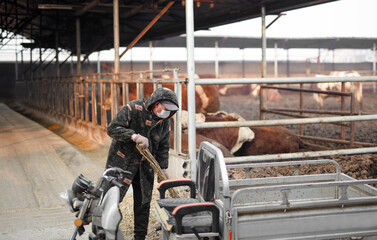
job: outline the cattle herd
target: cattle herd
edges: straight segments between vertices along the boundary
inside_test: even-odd
[[[270,126],[268,127],[258,127],[197,129],[196,134],[196,142],[198,147],[200,143],[205,140],[214,144],[220,148],[225,156],[241,156],[282,153],[297,152],[306,144],[299,138],[295,132],[287,128],[279,126]],[[195,85],[195,107],[198,121],[208,122],[221,121],[245,121],[237,112],[225,112],[220,105],[220,98],[224,96],[228,97],[233,95],[236,100],[238,95],[253,98],[256,102],[260,91],[260,86],[255,84],[241,84],[231,85]],[[347,83],[344,86],[346,92],[354,92],[356,101],[360,104],[360,109],[362,109],[362,83]],[[311,84],[310,88],[325,91],[341,91],[341,83],[319,83],[317,84]],[[269,102],[280,102],[282,99],[282,95],[277,89],[266,89]],[[182,139],[182,152],[188,152],[187,122],[182,118],[181,121],[183,126]],[[326,76],[341,77],[351,77],[360,76],[358,72],[352,71],[350,72],[334,72]],[[313,98],[318,105],[319,110],[323,108],[323,101],[331,95],[321,94],[313,94]],[[187,111],[187,89],[185,84],[182,84],[182,110]],[[153,85],[149,83],[144,83],[144,94],[146,98],[151,95],[153,91]],[[129,99],[132,100],[136,99],[136,84],[132,83],[129,86]],[[172,83],[163,83],[162,85],[173,90],[175,85]],[[165,78],[172,76],[159,76]],[[171,142],[173,142],[173,136],[171,136]],[[122,94],[121,88],[118,93]],[[321,77],[325,75],[319,75],[316,77]],[[183,74],[178,77],[185,77]],[[181,114],[184,116],[188,114]]]

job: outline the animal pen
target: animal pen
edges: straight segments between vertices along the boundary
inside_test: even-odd
[[[182,106],[182,84],[187,84],[187,78],[178,78],[178,69],[167,69],[161,70],[120,73],[115,81],[114,73],[98,74],[88,74],[81,76],[74,76],[55,78],[42,78],[20,83],[18,90],[24,89],[20,95],[24,96],[24,101],[28,106],[47,113],[59,120],[69,124],[85,125],[89,128],[104,131],[110,119],[116,115],[120,108],[129,102],[129,85],[133,84],[136,88],[136,98],[144,97],[144,84],[153,84],[154,89],[166,83],[174,83],[174,90],[177,94],[180,105]],[[344,111],[344,99],[342,103],[342,109],[338,112],[332,112],[320,110],[290,109],[267,109],[266,88],[295,91],[324,93],[324,92],[300,88],[282,88],[275,85],[300,84],[302,88],[304,84],[326,82],[354,82],[358,81],[369,82],[377,81],[377,77],[361,77],[323,78],[277,78],[241,79],[195,79],[195,85],[229,84],[261,84],[260,101],[260,120],[252,120],[232,122],[211,122],[188,124],[188,131],[196,131],[196,129],[207,128],[294,125],[312,124],[339,123],[342,130],[341,139],[323,139],[312,136],[305,136],[300,128],[300,138],[320,140],[350,145],[349,149],[279,154],[272,154],[265,156],[248,156],[225,158],[226,162],[233,163],[240,163],[304,158],[309,157],[321,157],[339,154],[341,155],[371,153],[377,152],[377,147],[372,143],[354,142],[354,122],[377,120],[377,114],[361,115],[356,114],[354,110],[354,99],[352,93],[334,92],[333,94],[350,97],[351,103],[349,112]],[[180,109],[174,118],[174,139],[173,155],[182,157],[194,164],[197,157],[183,154],[181,150],[181,124],[180,119],[182,110]],[[280,114],[291,117],[290,119],[267,120],[264,113],[271,113]],[[339,116],[327,117],[305,117],[302,113],[320,113],[327,114],[332,113]],[[195,93],[188,92],[188,105],[195,105]],[[154,78],[152,74],[170,74],[172,78]],[[350,135],[346,141],[344,127],[350,127]],[[195,117],[195,110],[189,109],[188,114]],[[301,94],[300,101],[301,107],[303,99]],[[352,148],[356,145],[364,148]],[[288,112],[294,112],[299,114],[292,114]],[[190,150],[196,152],[195,148]]]

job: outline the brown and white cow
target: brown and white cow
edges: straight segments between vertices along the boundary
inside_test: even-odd
[[[281,95],[277,89],[270,89],[268,88],[263,91],[266,91],[267,96],[267,100],[272,102],[276,102],[281,100],[282,96]],[[250,94],[252,96],[257,97],[261,94],[260,93],[261,88],[259,84],[254,88],[253,89]]]
[[[196,149],[198,150],[202,141],[207,141],[218,147],[222,152],[225,158],[226,157],[232,157],[233,155],[227,148],[217,141],[213,139],[204,136],[198,133],[196,133]],[[186,131],[187,129],[187,111],[182,111],[181,122],[182,126],[181,141],[181,152],[187,154],[188,152],[188,135]],[[171,122],[170,143],[172,149],[174,146],[174,118],[171,118]],[[200,113],[196,114],[196,122],[204,122],[205,120],[204,114]]]
[[[254,97],[259,97],[260,91],[260,85],[258,84],[229,84],[227,85],[221,85],[219,88],[219,92],[221,96],[225,96],[244,95],[250,95]],[[267,89],[263,90],[266,91],[267,95],[267,100],[270,101],[274,102],[276,101],[280,101],[282,96],[281,95],[278,90],[274,89]]]
[[[237,134],[236,128],[221,128],[203,129],[197,130],[198,133],[209,138],[214,139],[224,146],[228,148],[232,154],[239,156],[243,156],[267,154],[287,153],[292,152],[296,152],[305,145],[300,138],[292,131],[286,128],[279,126],[270,126],[266,127],[250,127],[254,136],[252,141],[243,141],[240,147],[236,151],[232,151],[229,149],[235,141]],[[222,112],[210,115],[205,114],[205,122],[220,121],[238,121],[239,119],[229,114]]]
[[[361,112],[362,110],[362,101],[363,97],[362,82],[345,82],[345,92],[350,92],[355,93],[355,99],[359,104],[359,108]],[[339,82],[331,82],[329,83],[322,83],[312,84],[312,88],[317,89],[324,91],[331,91],[340,92],[341,90],[341,83]],[[361,75],[356,71],[334,71],[336,72],[331,72],[330,75],[316,75],[316,77],[358,77]],[[314,92],[313,97],[317,104],[318,109],[323,109],[324,99],[325,99],[332,96],[331,95],[325,94],[319,94],[315,93]]]
[[[250,141],[254,138],[254,134],[250,128],[244,127],[238,128],[223,128],[201,129],[197,129],[196,133],[202,136],[206,137],[215,141],[226,147],[231,154],[237,151],[242,145],[246,141]],[[244,119],[237,114],[228,114],[222,111],[218,111],[220,112],[203,114],[199,113],[195,115],[195,123],[202,123],[208,121],[228,121],[223,119],[228,119],[231,121],[244,121]],[[188,118],[187,111],[182,111],[180,121],[183,130],[187,129],[187,120]]]
[[[298,152],[300,148],[304,146],[304,144],[300,138],[292,131],[286,128],[279,126],[267,126],[263,127],[249,127],[254,132],[255,136],[254,140],[250,142],[245,142],[242,146],[234,155],[239,156],[259,155]]]
[[[226,96],[243,95],[250,95],[252,88],[251,84],[229,84],[225,85],[220,85],[219,90],[220,95],[222,96]]]
[[[228,149],[232,154],[239,150],[244,142],[251,141],[253,140],[255,136],[253,132],[250,128],[244,127],[237,128],[221,128],[201,129],[197,129],[197,133],[209,138],[213,139],[220,143]],[[222,111],[214,113],[204,114],[205,118],[205,122],[228,121],[246,121],[237,114],[233,113],[232,115]]]
[[[200,146],[200,143],[204,141],[207,141],[211,143],[220,149],[225,157],[231,157],[233,156],[227,148],[220,143],[214,140],[215,139],[208,138],[204,136],[197,133],[196,134],[196,149],[198,150]],[[188,154],[188,134],[186,133],[182,133],[181,136],[181,152],[187,154]],[[174,138],[174,134],[172,130],[170,136],[171,147],[173,148]]]

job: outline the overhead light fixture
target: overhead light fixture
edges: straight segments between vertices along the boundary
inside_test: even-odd
[[[55,10],[73,10],[74,6],[70,5],[53,4],[38,4],[38,9]]]

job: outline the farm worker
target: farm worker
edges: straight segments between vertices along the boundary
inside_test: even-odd
[[[170,119],[176,112],[179,108],[176,95],[173,91],[167,88],[158,88],[150,97],[139,100],[132,101],[122,108],[120,111],[110,123],[107,129],[107,134],[113,138],[109,151],[106,168],[115,167],[119,167],[132,173],[131,179],[125,178],[124,182],[128,184],[124,189],[121,189],[121,201],[124,197],[130,184],[132,183],[134,203],[134,240],[143,240],[147,234],[149,215],[154,179],[154,172],[148,162],[144,160],[134,144],[139,144],[140,147],[144,149],[148,148],[159,164],[165,173],[168,166],[168,160],[170,144]]]

